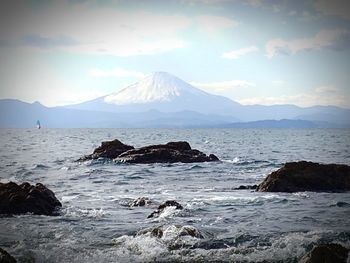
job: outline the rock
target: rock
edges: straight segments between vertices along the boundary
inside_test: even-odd
[[[189,143],[184,141],[172,142],[165,144],[147,146],[136,149],[132,146],[126,145],[116,139],[117,140],[102,142],[101,146],[95,149],[92,154],[84,156],[76,161],[84,161],[101,158],[115,159],[115,160],[128,163],[170,163],[181,162],[186,163],[199,162],[220,161],[215,155],[211,154],[208,156],[199,150],[191,149]]]
[[[114,159],[118,157],[120,154],[129,150],[134,149],[134,148],[135,147],[124,144],[118,140],[116,138],[115,140],[102,142],[101,146],[95,149],[93,153],[89,155],[87,155],[77,160],[80,161],[85,161],[93,159],[104,158]]]
[[[163,212],[166,207],[174,207],[175,209],[179,209],[179,210],[183,209],[182,205],[177,202],[178,201],[173,200],[169,200],[159,205],[159,207],[155,211],[150,214],[147,218],[154,218],[159,217],[159,215]]]
[[[188,236],[201,239],[205,237],[201,234],[199,230],[192,226],[184,225],[186,226],[176,225],[171,225],[165,226],[161,225],[163,226],[152,227],[144,229],[141,230],[137,232],[136,236],[144,235],[148,233],[150,233],[152,237],[163,238],[165,234],[172,233],[173,233],[176,238],[187,236]]]
[[[311,191],[320,192],[324,191],[329,192],[342,192],[350,190],[350,166],[335,164],[322,164],[304,161],[296,162],[287,163],[281,168],[273,172],[266,177],[263,182],[258,185],[258,191],[267,192],[288,192]]]
[[[11,256],[8,252],[1,248],[0,249],[0,263],[15,263],[17,262],[14,257]]]
[[[144,197],[140,197],[136,199],[129,204],[129,207],[144,206],[149,204],[150,203],[151,203],[149,199],[150,198]]]
[[[256,185],[241,185],[238,187],[233,189],[236,190],[246,190],[253,189],[253,190],[257,189],[258,186]]]
[[[300,263],[345,263],[347,262],[348,254],[349,250],[338,244],[323,244],[321,245],[315,246],[310,252],[303,256],[299,262]]]
[[[166,144],[154,145],[139,148],[127,151],[119,155],[115,160],[128,163],[171,163],[180,162],[184,163],[203,162],[218,161],[219,159],[215,155],[211,154],[208,156],[199,150],[191,149],[190,145],[186,142],[179,141],[181,142],[170,142]]]
[[[19,185],[13,182],[7,183],[0,183],[0,214],[21,214],[30,212],[31,213],[39,215],[54,215],[57,209],[63,205],[58,201],[53,192],[40,183],[38,183],[34,186],[26,182]]]

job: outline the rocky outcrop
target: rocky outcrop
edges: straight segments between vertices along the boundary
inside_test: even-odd
[[[135,148],[135,147],[124,144],[118,140],[116,138],[115,140],[102,142],[101,146],[95,149],[93,153],[89,155],[84,156],[81,158],[77,160],[80,161],[84,161],[101,158],[115,159],[116,158],[122,153]]]
[[[310,252],[303,256],[299,262],[300,263],[346,263],[347,261],[349,250],[338,244],[324,244],[316,246],[310,251]]]
[[[15,258],[11,256],[8,252],[1,248],[0,249],[0,263],[15,263],[17,262]]]
[[[129,205],[129,207],[136,207],[145,206],[151,203],[150,199],[146,197],[140,197],[132,201]]]
[[[273,172],[266,177],[263,182],[258,185],[258,191],[267,192],[297,192],[301,191],[328,192],[339,192],[350,191],[350,166],[335,164],[322,164],[303,161],[295,162],[287,163],[281,168]]]
[[[177,201],[172,200],[168,200],[160,205],[159,206],[155,211],[150,214],[147,218],[154,218],[159,217],[160,214],[168,207],[172,207],[177,210],[179,210],[183,209],[182,205],[177,202]]]
[[[114,159],[121,162],[130,163],[170,163],[181,162],[185,163],[219,161],[219,160],[215,155],[211,154],[209,156],[198,150],[192,149],[188,142],[182,141],[174,142],[170,142],[166,144],[152,145],[135,149],[133,146],[126,145],[118,140],[103,142],[101,146],[95,149],[93,153],[82,157],[77,161],[84,161],[101,158]]]
[[[211,154],[208,156],[202,152],[193,148],[192,150],[188,142],[180,141],[178,142],[170,142],[166,144],[154,145],[144,147],[127,151],[118,156],[117,161],[129,163],[173,163],[180,162],[184,163],[203,162],[217,161],[219,160],[215,155]]]
[[[38,183],[34,186],[26,182],[19,185],[13,182],[7,183],[0,183],[0,214],[16,214],[31,213],[39,215],[54,215],[58,208],[63,206],[55,196],[53,192],[40,183]]]

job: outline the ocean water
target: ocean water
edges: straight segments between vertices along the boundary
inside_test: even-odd
[[[40,216],[28,214],[10,217],[0,217],[0,246],[16,257],[19,262],[188,262],[295,262],[314,245],[323,242],[335,242],[350,248],[350,193],[261,193],[248,190],[233,190],[240,185],[256,184],[262,181],[265,176],[289,161],[307,160],[325,163],[350,164],[350,130],[342,129],[98,129],[0,129],[0,182],[14,181],[20,183],[26,181],[33,183],[41,182],[54,191],[63,206],[58,217]],[[75,162],[80,156],[91,153],[102,141],[116,139],[136,147],[185,139],[196,149],[217,155],[222,162],[129,165],[103,160],[81,163]],[[169,209],[159,218],[147,219],[148,215],[162,202],[171,199],[177,200],[185,208],[180,211]],[[198,238],[180,235],[180,226],[192,226],[199,230],[204,238]],[[148,233],[136,235],[141,229],[162,226],[164,234],[160,239]],[[145,207],[130,207],[126,204],[139,197],[147,197],[153,202]]]

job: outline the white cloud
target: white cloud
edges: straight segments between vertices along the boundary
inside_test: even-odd
[[[254,87],[255,85],[254,83],[244,80],[230,80],[232,81],[212,82],[208,82],[204,83],[200,82],[190,82],[190,84],[194,86],[210,93],[213,93],[221,95],[230,96],[227,94],[236,89]]]
[[[6,24],[11,24],[11,32],[2,37],[10,38],[9,42],[14,43],[17,38],[17,43],[30,48],[35,48],[43,50],[52,49],[62,49],[74,52],[94,54],[103,54],[120,56],[144,55],[157,53],[185,47],[187,42],[178,34],[183,30],[187,29],[193,22],[193,19],[182,15],[161,15],[148,12],[134,11],[123,11],[119,9],[103,7],[84,3],[72,5],[68,4],[64,1],[56,1],[39,12],[34,12],[24,6],[14,16],[20,18],[15,21],[5,17],[1,21]]]
[[[269,41],[266,45],[267,56],[270,58],[278,54],[282,54],[286,55],[295,54],[298,52],[305,50],[312,50],[317,49],[328,48],[336,50],[341,50],[349,48],[350,38],[350,31],[345,30],[341,29],[336,29],[334,30],[323,30],[316,34],[314,37],[298,39],[291,40],[289,41],[281,39],[274,39]]]
[[[96,77],[130,77],[141,78],[145,77],[145,74],[141,72],[133,71],[126,70],[121,68],[113,68],[115,69],[108,70],[94,69],[90,70],[90,75]]]
[[[196,23],[197,25],[200,30],[210,34],[215,33],[221,30],[233,27],[239,24],[238,23],[238,22],[234,20],[225,17],[219,16],[206,15],[202,15],[195,18]]]
[[[237,100],[240,103],[246,105],[253,105],[257,104],[264,105],[273,105],[288,104],[292,104],[303,107],[308,107],[318,105],[325,105],[323,106],[333,105],[346,107],[350,107],[349,99],[342,95],[331,91],[332,90],[334,91],[338,89],[326,87],[318,87],[311,93],[302,93],[294,95],[275,96],[261,97],[256,97]]]
[[[339,89],[333,86],[319,86],[321,87],[317,87],[315,90],[315,92],[320,93],[335,93],[339,91]]]
[[[242,48],[237,50],[229,51],[231,52],[226,52],[221,55],[222,58],[233,59],[237,59],[241,56],[254,52],[258,51],[258,48],[255,46],[250,46],[248,47]]]
[[[273,84],[277,86],[281,86],[286,84],[286,81],[282,80],[276,80],[272,81]]]
[[[337,16],[350,20],[350,14],[349,9],[350,11],[350,1],[346,0],[319,0],[314,3],[316,10],[326,15],[333,15]]]
[[[13,43],[12,47],[20,45],[30,48],[36,48],[40,50],[59,49],[78,53],[101,54],[121,56],[148,55],[187,47],[187,42],[180,33],[192,27],[209,34],[213,34],[234,26],[238,24],[235,20],[221,16],[207,15],[195,16],[160,14],[142,11],[126,11],[119,9],[89,4],[84,2],[72,5],[64,1],[56,1],[46,7],[40,12],[35,12],[25,5],[20,6],[19,11],[14,12],[13,17],[18,17],[17,21],[6,16],[1,19],[2,24],[11,24],[11,30],[1,36],[1,43]]]

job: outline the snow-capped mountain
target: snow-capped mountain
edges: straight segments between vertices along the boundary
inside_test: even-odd
[[[239,104],[225,97],[213,95],[194,87],[188,83],[166,72],[156,72],[141,80],[119,91],[97,99],[79,104],[67,106],[69,108],[85,110],[116,112],[143,112],[149,110],[158,110],[164,112],[195,111],[200,113],[229,115],[233,113],[233,109]]]
[[[179,97],[198,96],[210,96],[209,94],[203,91],[193,87],[189,84],[182,80],[168,73],[164,72],[157,72],[146,77],[140,81],[129,86],[120,91],[107,96],[104,99],[105,102],[114,104],[118,105],[137,104],[143,103],[164,102],[169,102],[175,100]]]
[[[258,105],[244,106],[228,98],[207,93],[168,73],[164,72],[156,72],[135,83],[128,86],[114,93],[86,102],[74,105],[65,106],[65,108],[92,111],[96,112],[129,113],[144,113],[149,111],[167,113],[192,112],[200,114],[223,117],[227,122],[244,121],[274,120],[287,119],[317,121],[323,122],[346,123],[350,124],[350,110],[331,106],[318,106],[303,108],[293,105],[276,105],[268,106]]]

